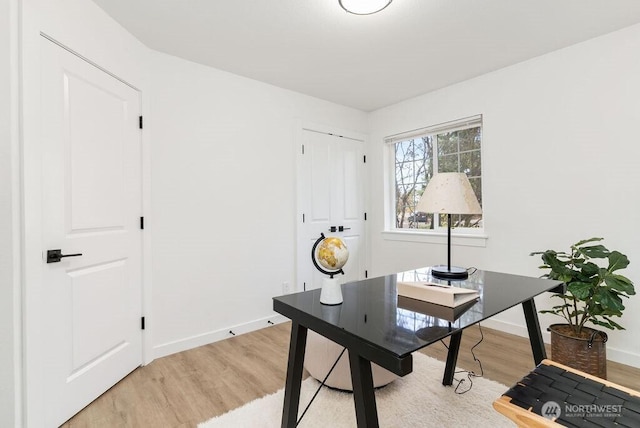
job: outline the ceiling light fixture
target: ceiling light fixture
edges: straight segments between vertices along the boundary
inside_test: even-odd
[[[360,15],[367,15],[376,13],[386,8],[390,4],[392,0],[338,0],[341,7],[346,11],[353,14]]]

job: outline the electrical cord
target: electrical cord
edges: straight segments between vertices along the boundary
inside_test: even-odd
[[[458,379],[454,378],[457,382],[454,391],[455,393],[460,395],[470,391],[473,386],[473,378],[479,377],[483,377],[484,373],[481,361],[477,358],[474,351],[476,347],[480,345],[483,341],[484,337],[482,329],[481,324],[478,324],[480,335],[480,339],[471,347],[470,351],[473,358],[476,363],[477,361],[480,371],[478,375],[474,371],[460,370],[453,373],[455,374],[466,374],[466,378]],[[469,386],[464,389],[460,387],[467,381]],[[440,341],[448,350],[449,348],[443,340]]]
[[[324,378],[312,397],[299,418],[296,423],[296,427],[298,426],[308,410],[318,394],[323,386],[324,386],[328,378],[336,366],[342,356],[346,350],[346,347],[344,347],[340,354]]]

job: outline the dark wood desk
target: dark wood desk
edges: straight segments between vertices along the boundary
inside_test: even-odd
[[[282,427],[296,427],[307,331],[309,328],[348,349],[357,421],[358,427],[378,428],[378,422],[371,368],[373,362],[400,376],[404,376],[412,372],[412,353],[441,339],[451,336],[443,383],[451,386],[463,329],[493,316],[507,309],[521,304],[524,312],[533,354],[534,366],[546,358],[546,354],[533,297],[561,286],[561,282],[542,279],[478,270],[466,280],[452,282],[455,286],[476,289],[480,292],[480,300],[452,319],[445,319],[398,304],[396,285],[398,275],[404,275],[405,280],[415,272],[391,275],[344,284],[342,288],[344,303],[334,306],[322,305],[319,301],[320,289],[273,298],[273,310],[291,319],[292,323],[282,422]],[[416,272],[424,279],[444,284],[448,282],[432,278],[426,268]]]

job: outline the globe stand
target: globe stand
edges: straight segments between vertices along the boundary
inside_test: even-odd
[[[341,285],[336,278],[324,278],[321,289],[320,299],[320,303],[326,305],[340,305],[343,301]]]
[[[340,305],[343,301],[341,285],[333,276],[337,274],[344,274],[344,270],[340,269],[335,271],[329,271],[322,268],[316,260],[315,254],[317,246],[325,239],[325,235],[322,232],[314,244],[311,250],[311,256],[314,266],[322,273],[329,276],[329,278],[324,278],[321,289],[320,302],[321,304],[330,305]]]

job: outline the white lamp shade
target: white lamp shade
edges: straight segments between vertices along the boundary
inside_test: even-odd
[[[481,214],[482,210],[475,194],[465,173],[437,173],[429,182],[416,208],[418,212],[446,214]]]
[[[366,15],[375,13],[380,11],[385,8],[390,4],[392,0],[339,0],[340,5],[348,12],[359,15]]]

